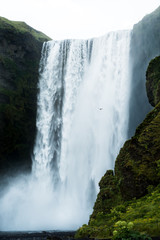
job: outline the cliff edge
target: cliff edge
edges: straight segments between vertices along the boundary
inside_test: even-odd
[[[36,107],[37,91],[38,71],[42,45],[44,41],[50,40],[50,38],[38,31],[32,28],[23,22],[10,21],[0,16],[0,176],[8,172],[13,175],[17,171],[30,170],[31,166],[31,153],[34,142],[36,127]]]

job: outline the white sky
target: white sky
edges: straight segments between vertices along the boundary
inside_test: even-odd
[[[5,17],[11,20],[25,21],[28,24],[34,28],[41,31],[47,35],[54,39],[75,38],[88,38],[102,35],[109,31],[116,30],[125,29],[129,29],[146,15],[156,9],[160,4],[160,0],[0,0],[0,16]]]

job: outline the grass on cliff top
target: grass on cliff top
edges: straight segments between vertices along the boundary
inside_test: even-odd
[[[7,30],[11,29],[11,30],[15,29],[17,32],[24,33],[28,32],[29,33],[38,40],[41,41],[48,41],[52,39],[50,38],[41,32],[34,29],[28,25],[24,22],[16,21],[11,21],[5,18],[1,17],[0,18],[0,29],[9,29]]]
[[[152,237],[160,236],[160,185],[155,188],[154,189],[151,185],[148,189],[148,193],[149,192],[146,196],[139,199],[133,199],[133,200],[120,205],[112,209],[110,214],[105,214],[101,212],[97,215],[96,219],[91,219],[90,225],[83,225],[78,231],[76,235],[77,238],[87,237],[94,238],[104,239],[113,238],[112,234],[114,229],[114,226],[117,221],[133,222],[134,226],[134,230],[139,232],[142,234],[146,234]]]

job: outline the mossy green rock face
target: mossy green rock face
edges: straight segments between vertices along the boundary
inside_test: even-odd
[[[144,196],[147,192],[147,187],[150,185],[156,186],[160,181],[159,170],[158,166],[160,158],[160,102],[147,116],[141,125],[137,129],[134,137],[130,140],[125,143],[118,156],[116,160],[115,167],[115,174],[118,178],[120,182],[120,188],[121,194],[124,200],[129,200],[135,197],[138,198]]]
[[[43,34],[33,29],[24,23],[22,22],[13,22],[4,18],[0,18],[0,176],[9,171],[13,173],[17,170],[26,170],[31,168],[31,152],[33,147],[36,130],[36,107],[37,91],[38,71],[42,45],[44,41],[50,40],[49,38]]]
[[[134,137],[127,141],[125,143],[118,156],[116,160],[115,167],[115,174],[110,170],[103,176],[99,184],[100,186],[100,191],[95,202],[93,214],[92,213],[91,218],[96,218],[98,212],[109,213],[112,208],[113,207],[127,200],[130,200],[134,198],[139,198],[143,196],[147,193],[147,189],[149,185],[156,186],[160,183],[160,167],[159,169],[160,161],[160,102],[147,116],[141,125],[137,129]]]
[[[99,184],[100,187],[100,191],[97,197],[97,199],[94,206],[94,210],[92,216],[91,214],[91,218],[95,218],[99,212],[104,213],[110,212],[111,207],[112,207],[118,204],[120,200],[120,192],[118,180],[114,175],[112,170],[108,170],[104,176],[102,178]]]
[[[135,24],[132,31],[131,42],[130,47],[131,47],[130,51],[131,55],[131,91],[130,95],[129,126],[129,137],[132,137],[134,135],[136,127],[143,121],[147,113],[152,109],[150,104],[149,104],[146,92],[146,78],[145,80],[146,71],[150,61],[155,57],[160,55],[160,6],[155,11],[150,14],[146,15],[139,23]]]
[[[135,25],[132,32],[131,44],[132,66],[133,70],[130,110],[130,122],[131,126],[137,126],[139,121],[150,108],[147,98],[144,86],[145,82],[145,73],[148,65],[147,76],[147,93],[150,103],[155,107],[146,117],[136,130],[135,134],[130,140],[126,141],[119,154],[116,158],[114,175],[110,169],[103,177],[100,182],[100,191],[97,197],[91,217],[88,225],[83,225],[77,232],[76,237],[110,238],[113,237],[114,224],[118,221],[134,222],[135,230],[144,233],[150,234],[150,236],[159,236],[160,232],[159,224],[160,166],[160,76],[160,57],[154,57],[160,54],[160,6],[156,11],[146,16],[142,21]],[[137,114],[141,115],[137,121]],[[149,63],[152,58],[154,59]]]
[[[147,80],[146,85],[147,93],[149,101],[153,107],[154,106],[160,101],[160,56],[152,60],[149,65],[147,70],[146,77]]]
[[[157,193],[159,197],[160,175],[160,101],[158,102],[158,97],[156,97],[158,103],[155,108],[150,112],[136,130],[135,135],[130,140],[126,141],[124,145],[121,149],[115,163],[115,171],[108,170],[99,183],[100,187],[100,191],[95,202],[94,209],[88,225],[83,225],[83,227],[79,229],[76,236],[78,237],[87,236],[97,238],[107,238],[112,236],[115,222],[121,220],[130,222],[133,221],[135,225],[135,229],[141,232],[145,232],[154,236],[159,236],[159,231],[157,227],[157,221],[159,221],[159,217],[157,213],[159,213],[159,198],[155,199],[152,197]],[[160,86],[159,75],[159,61],[160,57],[156,57],[149,65],[146,76],[151,76],[149,79],[151,85],[155,86],[158,90]],[[147,206],[143,207],[143,201],[144,201]],[[152,217],[152,209],[154,213]],[[151,208],[148,207],[152,204]],[[147,195],[149,191],[150,195]]]
[[[156,186],[160,181],[159,169],[160,153],[160,57],[157,57],[150,62],[146,74],[147,83],[146,81],[147,94],[150,102],[153,106],[157,105],[147,116],[141,125],[137,129],[134,137],[130,140],[126,142],[124,146],[121,150],[117,158],[115,166],[115,172],[116,176],[120,179],[120,188],[122,196],[126,200],[132,199],[134,197],[138,198],[145,195],[147,192],[147,187],[150,185]]]

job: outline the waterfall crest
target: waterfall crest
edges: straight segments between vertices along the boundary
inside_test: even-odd
[[[75,229],[87,222],[91,213],[96,196],[99,190],[98,183],[107,169],[113,169],[115,159],[119,150],[127,138],[129,107],[130,85],[130,57],[129,53],[130,49],[130,31],[119,31],[109,33],[103,37],[89,40],[77,40],[49,41],[43,45],[41,61],[40,63],[39,92],[37,103],[37,134],[33,154],[33,160],[32,175],[20,181],[16,182],[16,187],[12,186],[1,202],[1,206],[5,208],[6,202],[13,198],[12,205],[7,209],[8,215],[13,216],[12,223],[9,223],[8,218],[3,212],[0,218],[2,224],[0,229],[7,230],[31,230],[54,229],[62,230]],[[19,205],[16,204],[16,199],[18,199]]]

